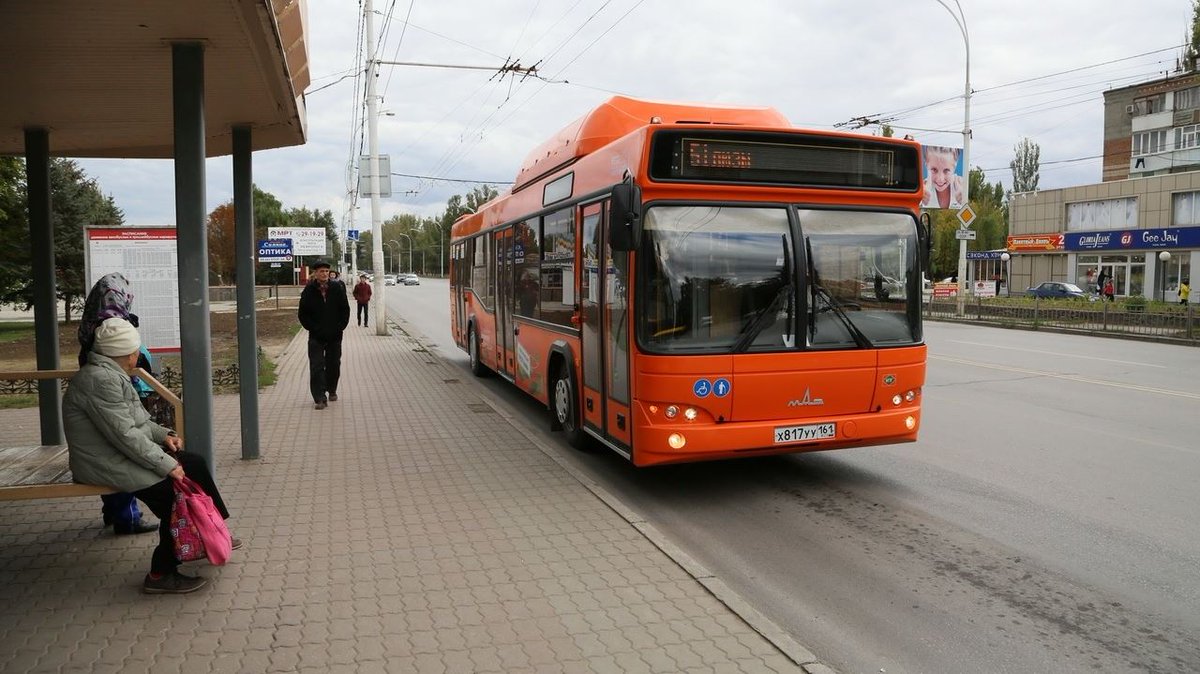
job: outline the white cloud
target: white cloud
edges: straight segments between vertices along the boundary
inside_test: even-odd
[[[540,60],[541,75],[569,80],[571,84],[489,79],[490,72],[387,66],[379,77],[385,115],[379,121],[380,151],[391,155],[393,172],[461,179],[511,181],[528,151],[615,92],[655,99],[773,106],[797,125],[827,128],[855,117],[902,111],[950,98],[946,103],[897,116],[892,125],[910,132],[930,144],[961,145],[965,45],[949,13],[935,0],[806,0],[744,0],[736,5],[714,1],[624,0],[547,3],[536,0],[463,0],[447,3],[413,0],[410,26],[396,49],[408,3],[396,2],[380,59],[497,67],[509,55],[528,66]],[[1087,4],[1018,0],[1003,3],[963,1],[971,40],[972,128],[971,164],[989,169],[988,180],[1006,182],[1014,144],[1027,135],[1042,147],[1042,163],[1102,154],[1102,90],[1143,80],[1174,67],[1175,50],[1129,60],[1130,56],[1180,44],[1191,16],[1189,0],[1097,0]],[[329,208],[339,220],[345,216],[347,163],[358,151],[351,147],[354,80],[349,79],[308,96],[309,144],[254,154],[254,182],[290,207]],[[173,222],[174,200],[170,161],[86,160],[84,166],[116,200],[132,224]],[[316,89],[354,66],[358,4],[332,0],[308,0],[310,59]],[[383,204],[384,217],[400,212],[439,213],[449,196],[470,190],[470,184],[424,181],[393,177],[394,197]],[[1100,181],[1100,160],[1043,166],[1043,188]],[[232,196],[228,157],[207,162],[209,208]],[[1021,85],[1001,86],[1120,59],[1115,63]],[[360,209],[357,222],[362,229],[370,209]],[[376,0],[376,10],[385,11],[392,3]]]

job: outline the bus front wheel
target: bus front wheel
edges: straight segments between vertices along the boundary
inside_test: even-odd
[[[561,364],[557,370],[553,384],[552,411],[555,418],[555,426],[563,431],[569,444],[576,449],[584,449],[586,445],[585,434],[582,429],[579,414],[578,397],[572,373],[566,364]]]

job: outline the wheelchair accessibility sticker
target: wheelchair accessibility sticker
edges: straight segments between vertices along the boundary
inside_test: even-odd
[[[697,379],[693,386],[693,391],[696,396],[700,398],[707,397],[712,390],[712,384],[706,379]]]

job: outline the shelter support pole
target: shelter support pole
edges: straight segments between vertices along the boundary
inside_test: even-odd
[[[172,43],[172,72],[178,277],[184,413],[187,449],[204,458],[211,470],[213,466],[213,407],[211,373],[211,334],[208,291],[208,258],[205,205],[205,157],[206,153],[204,81],[204,50],[200,43]]]
[[[32,278],[37,369],[42,370],[57,370],[60,366],[54,245],[54,234],[51,221],[51,207],[49,133],[45,128],[25,129],[25,137],[28,207],[32,263]],[[38,381],[39,409],[41,445],[57,445],[65,443],[61,413],[61,389],[59,380],[50,379]]]
[[[255,231],[253,213],[252,172],[252,132],[249,126],[239,126],[232,129],[233,155],[233,176],[237,293],[237,326],[242,460],[259,459],[258,361],[257,356],[255,278]]]

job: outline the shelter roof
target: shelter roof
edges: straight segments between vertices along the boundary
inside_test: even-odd
[[[232,153],[232,125],[250,125],[254,151],[305,143],[306,119],[303,91],[310,81],[306,40],[306,8],[303,0],[176,0],[148,2],[141,0],[39,0],[35,2],[0,2],[0,154],[24,154],[24,128],[47,127],[52,156],[82,157],[169,158],[173,156],[172,75],[172,42],[197,42],[204,46],[207,155],[213,157]]]

